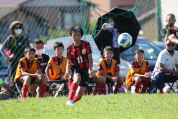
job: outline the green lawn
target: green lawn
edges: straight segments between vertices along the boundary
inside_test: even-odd
[[[29,98],[25,100],[20,99],[18,100],[14,100],[0,101],[0,119],[5,119],[3,118],[12,119],[21,119],[32,118],[53,119],[51,118],[60,119],[116,119],[171,119],[178,119],[178,94],[172,94],[152,94],[151,95],[147,94],[120,94],[116,95],[110,94],[111,95],[91,96],[83,96],[82,100],[78,102],[73,106],[66,105],[67,97],[49,98],[40,98],[42,99],[34,98]]]

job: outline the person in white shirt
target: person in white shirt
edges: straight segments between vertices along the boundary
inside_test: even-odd
[[[178,78],[178,51],[175,50],[176,44],[169,39],[170,38],[165,38],[165,49],[162,51],[160,53],[157,60],[156,65],[154,69],[154,75],[156,79],[156,86],[158,90],[159,88],[160,92],[160,93],[164,93],[163,90],[163,89],[165,85],[165,80],[172,79],[170,80],[176,81]]]

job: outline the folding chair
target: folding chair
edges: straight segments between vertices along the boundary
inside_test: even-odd
[[[18,83],[15,83],[14,91],[18,92],[17,93],[17,95],[20,99],[22,97],[21,92],[22,86],[24,85],[19,86],[21,85],[18,85]],[[32,82],[34,83],[30,83],[30,85],[36,84],[40,84],[41,83]]]
[[[169,87],[170,85],[170,90],[167,92],[170,93],[171,89],[174,93],[175,92],[173,88],[174,84],[176,80],[177,79],[165,79],[164,83],[166,83]],[[171,85],[171,83],[172,83],[172,84]]]
[[[69,89],[68,88],[68,83],[67,85],[68,82],[64,80],[52,80],[54,81],[49,81],[46,83],[51,83],[52,84],[49,88],[49,94],[50,94],[54,97],[63,96],[67,96],[68,94]],[[60,84],[58,87],[54,86],[56,84]]]

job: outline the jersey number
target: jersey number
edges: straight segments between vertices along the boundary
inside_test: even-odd
[[[78,63],[82,63],[83,61],[82,56],[78,57],[77,58]]]

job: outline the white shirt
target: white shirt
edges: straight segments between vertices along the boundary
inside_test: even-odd
[[[160,71],[158,64],[159,63],[165,64],[164,65],[164,66],[166,69],[173,70],[173,69],[176,63],[177,65],[178,63],[178,51],[174,50],[174,53],[171,57],[171,54],[165,49],[162,51],[161,51],[158,57],[154,70],[154,72],[159,71]],[[166,73],[168,75],[171,73]]]

